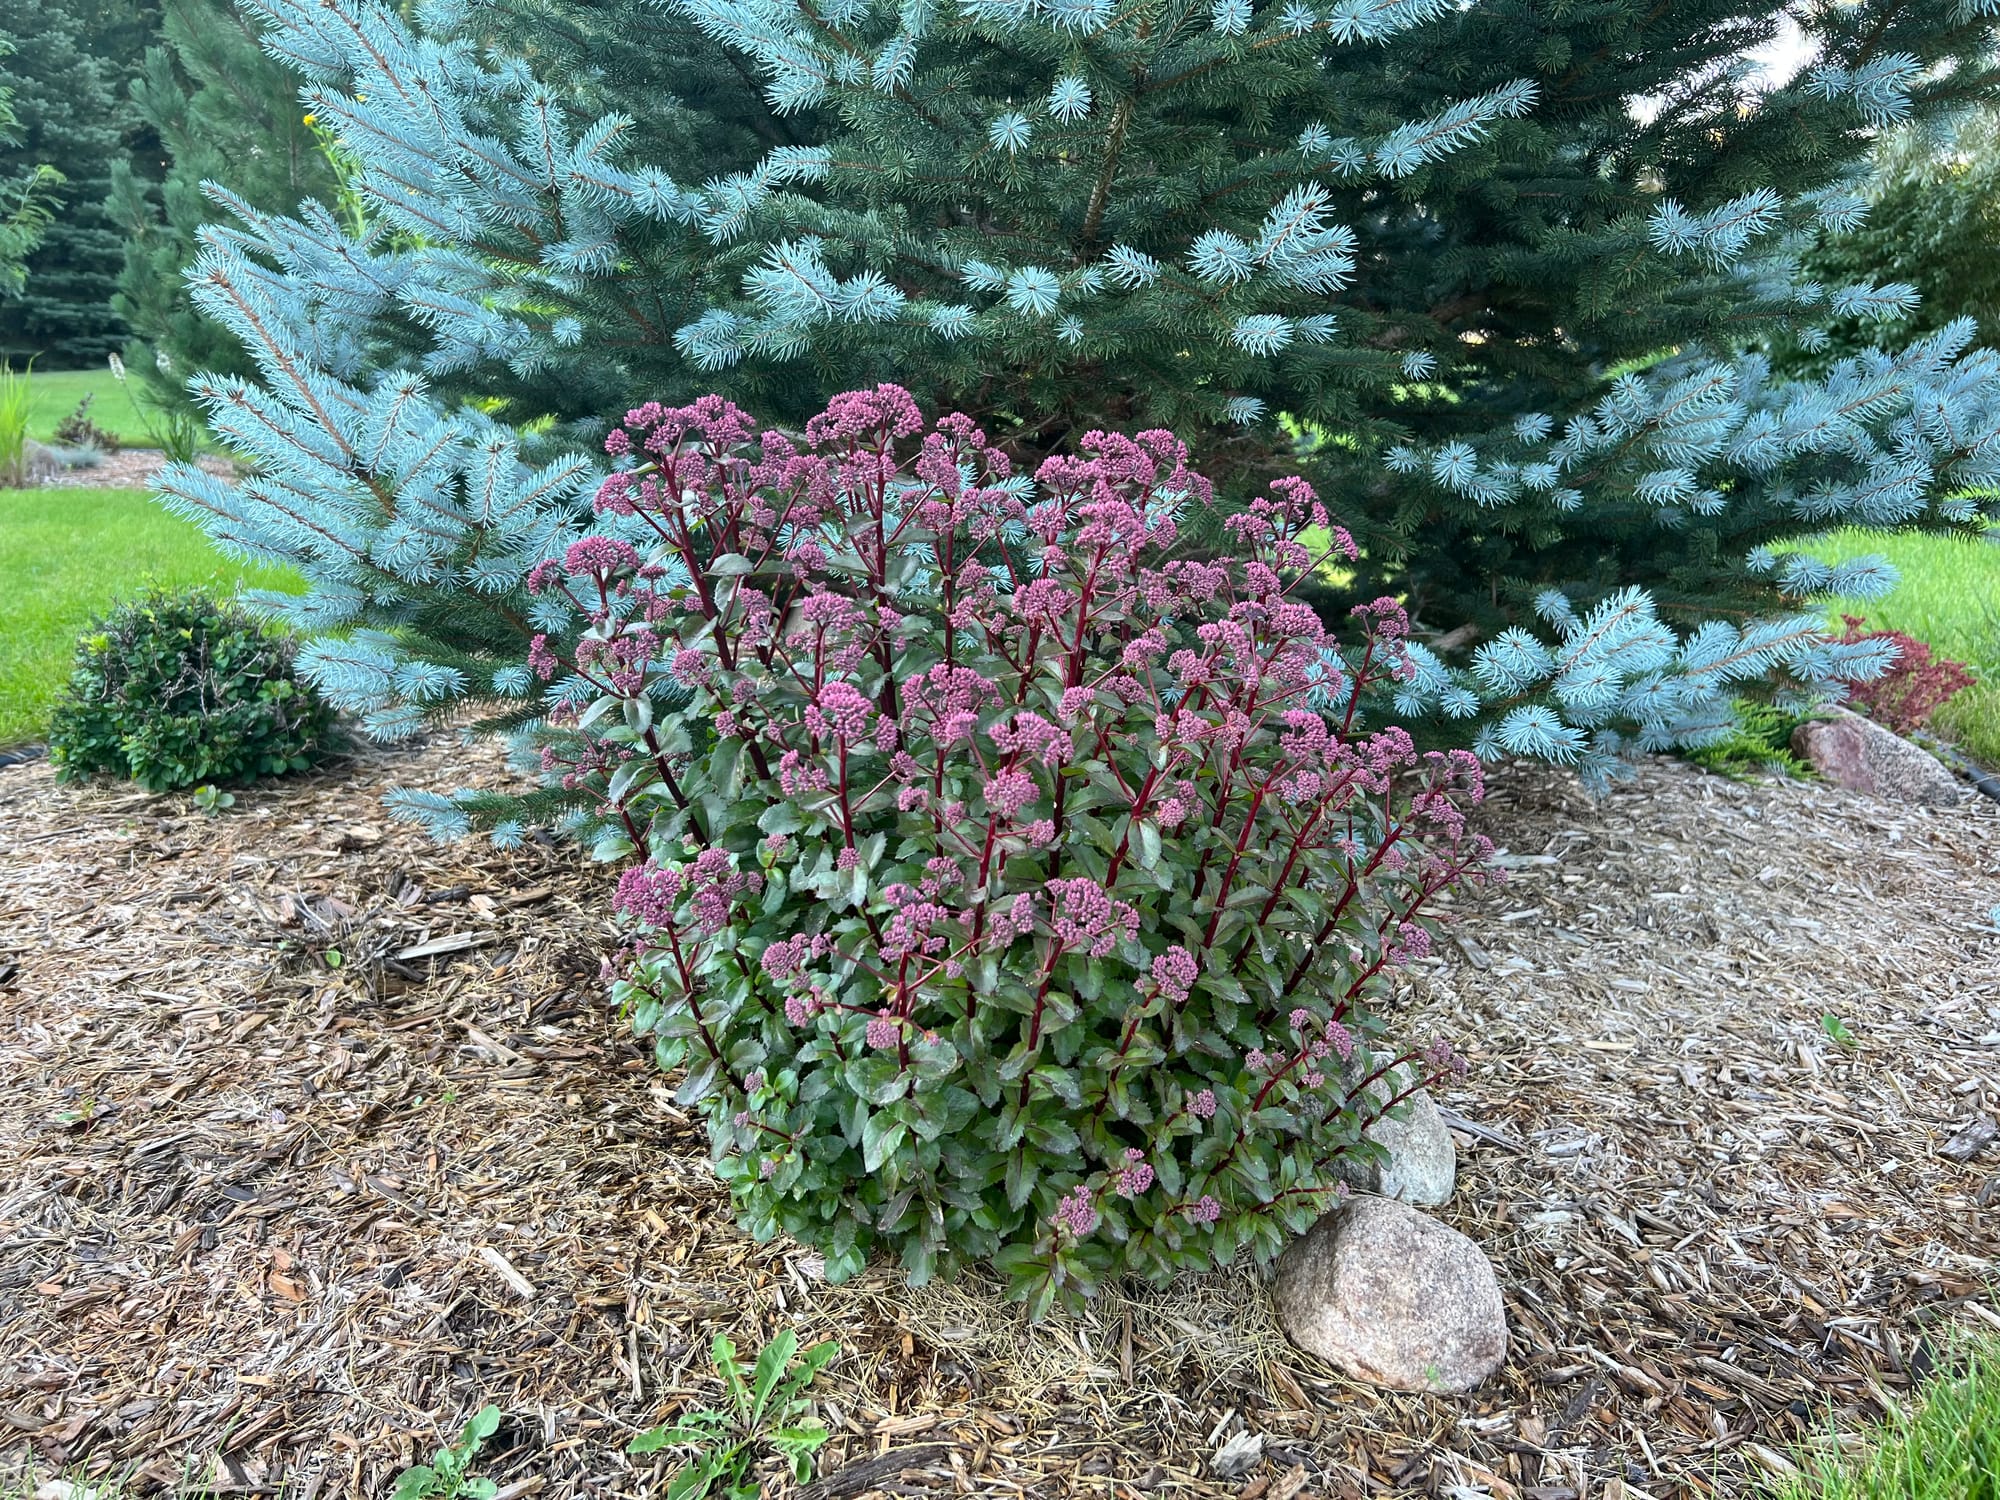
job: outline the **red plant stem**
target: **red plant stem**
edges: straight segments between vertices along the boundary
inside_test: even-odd
[[[743,1081],[728,1064],[712,1035],[700,1007],[696,982],[687,959],[682,951],[677,928],[670,922],[664,929],[669,941],[669,948],[681,977],[682,992],[686,997],[700,1036],[711,1057],[740,1092],[747,1094]]]
[[[1203,939],[1204,948],[1212,944],[1238,869],[1255,825],[1255,820],[1274,775],[1258,785],[1252,795],[1251,804],[1244,817],[1244,822],[1229,863],[1222,877]]]

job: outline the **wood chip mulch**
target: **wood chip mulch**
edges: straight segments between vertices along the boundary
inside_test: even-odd
[[[1088,1317],[1028,1327],[976,1277],[912,1292],[887,1270],[829,1289],[797,1246],[756,1246],[733,1228],[692,1121],[601,1002],[607,881],[564,847],[438,848],[381,813],[385,786],[497,783],[495,752],[441,743],[245,793],[220,817],[176,799],[57,785],[44,764],[0,771],[0,1469],[124,1476],[132,1492],[373,1496],[487,1400],[507,1414],[482,1466],[508,1498],[655,1495],[666,1467],[622,1452],[636,1431],[716,1396],[705,1345],[720,1330],[753,1347],[785,1323],[844,1348],[815,1390],[834,1433],[811,1494],[1326,1497],[1426,1494],[1458,1500],[1641,1500],[1750,1493],[1832,1414],[1848,1425],[1879,1416],[1947,1352],[1952,1328],[2000,1328],[2000,1153],[1940,1155],[2000,1102],[2000,807],[1908,812],[1814,785],[1735,783],[1662,762],[1602,803],[1545,770],[1505,771],[1485,812],[1514,878],[1463,903],[1446,951],[1411,976],[1418,1021],[1456,1038],[1474,1069],[1442,1102],[1462,1121],[1460,1193],[1440,1214],[1492,1253],[1509,1297],[1514,1357],[1488,1389],[1459,1400],[1372,1393],[1286,1346],[1248,1269],[1106,1296]],[[1221,1478],[1214,1455],[1251,1453],[1246,1470]]]
[[[60,470],[39,480],[37,488],[148,488],[168,459],[160,449],[122,447],[103,456],[95,465]],[[236,469],[228,460],[215,455],[204,455],[197,460],[200,468],[225,479],[236,478]]]

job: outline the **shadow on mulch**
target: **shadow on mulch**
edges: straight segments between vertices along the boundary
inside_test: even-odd
[[[140,1493],[204,1475],[219,1494],[372,1495],[490,1399],[508,1414],[482,1468],[512,1497],[653,1495],[664,1468],[622,1453],[633,1433],[714,1396],[705,1347],[717,1330],[753,1346],[784,1324],[844,1347],[815,1392],[834,1431],[814,1493],[1246,1496],[1658,1497],[1746,1493],[1832,1410],[1848,1422],[1878,1415],[1924,1371],[1947,1321],[2000,1323],[1991,1286],[2000,1162],[1949,1162],[1934,1148],[1972,1113],[2000,1108],[2000,809],[1903,813],[1815,786],[1738,784],[1663,764],[1603,804],[1544,772],[1504,773],[1486,815],[1516,878],[1466,904],[1453,958],[1420,965],[1410,986],[1420,1020],[1458,1038],[1474,1072],[1445,1102],[1485,1132],[1461,1136],[1461,1192],[1442,1214],[1498,1261],[1516,1343],[1506,1374],[1469,1399],[1382,1396],[1285,1346],[1248,1269],[1108,1297],[1086,1318],[1028,1328],[978,1278],[912,1292],[885,1270],[830,1289],[796,1246],[756,1246],[733,1229],[694,1123],[603,1005],[599,963],[612,946],[605,875],[563,847],[437,848],[381,814],[384,786],[495,784],[497,753],[438,744],[242,794],[228,816],[194,814],[184,800],[55,785],[44,765],[0,774],[0,1452],[47,1470],[129,1475]],[[1211,1475],[1214,1448],[1244,1427],[1265,1436],[1263,1465],[1228,1482]],[[1832,1013],[1854,1036],[1850,1049],[1821,1027]]]

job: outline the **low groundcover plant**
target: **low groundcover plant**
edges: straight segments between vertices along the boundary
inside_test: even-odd
[[[617,998],[708,1118],[715,1160],[749,1229],[820,1247],[832,1280],[893,1249],[914,1278],[990,1259],[1037,1313],[1127,1271],[1161,1279],[1250,1252],[1268,1258],[1339,1196],[1339,1159],[1373,1150],[1362,1129],[1457,1061],[1447,1043],[1401,1046],[1369,1003],[1390,967],[1429,948],[1423,908],[1490,852],[1462,816],[1482,784],[1469,752],[1419,754],[1403,730],[1359,731],[1356,703],[1409,673],[1404,612],[1388,599],[1355,610],[1358,641],[1345,653],[1289,585],[1350,543],[1303,481],[1283,478],[1225,523],[1223,551],[1179,547],[1183,512],[1211,499],[1172,433],[1093,434],[1025,477],[962,415],[925,425],[907,393],[888,385],[838,397],[796,443],[714,397],[682,409],[636,408],[606,445],[624,463],[595,500],[604,529],[534,570],[530,586],[589,627],[537,637],[530,663],[558,698],[542,754],[545,775],[599,798],[600,854],[640,853],[617,887],[636,945]]]

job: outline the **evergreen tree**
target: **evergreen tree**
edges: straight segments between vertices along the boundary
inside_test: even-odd
[[[1976,319],[1983,344],[2000,343],[2000,116],[1983,109],[1942,132],[1910,128],[1897,131],[1884,142],[1876,172],[1865,191],[1870,205],[1866,219],[1852,230],[1827,236],[1806,258],[1808,272],[1830,283],[1864,278],[1908,283],[1922,300],[1892,325],[1836,319],[1798,364],[1821,369],[1834,358],[1876,345],[1888,330],[1899,338],[1933,331],[1959,315]]]
[[[202,382],[218,430],[265,459],[267,473],[234,492],[188,471],[168,478],[168,497],[238,547],[300,564],[319,584],[295,618],[357,633],[309,655],[326,686],[391,733],[462,697],[525,694],[513,662],[536,619],[521,573],[578,524],[594,471],[562,446],[629,401],[719,389],[766,415],[801,416],[832,390],[892,378],[1034,450],[1094,426],[1174,425],[1239,496],[1299,460],[1288,419],[1334,508],[1365,525],[1364,585],[1400,589],[1426,617],[1509,626],[1459,669],[1424,654],[1395,711],[1482,722],[1481,743],[1612,771],[1622,748],[1699,742],[1727,730],[1729,696],[1768,672],[1810,691],[1858,661],[1821,637],[1809,595],[1879,589],[1890,575],[1874,560],[1832,571],[1771,545],[1829,521],[1965,525],[2000,475],[2000,364],[1955,324],[1900,353],[1852,361],[1809,383],[1774,380],[1761,348],[1833,315],[1906,307],[1908,288],[1811,284],[1797,262],[1813,232],[1859,221],[1853,174],[1878,129],[1978,100],[1992,89],[1990,5],[1823,4],[1807,14],[1821,60],[1794,82],[1759,94],[1742,54],[1774,33],[1769,2],[1337,0],[1331,5],[1172,0],[1117,11],[1105,0],[715,0],[423,7],[414,24],[370,0],[254,0],[273,52],[307,77],[310,108],[339,132],[370,220],[358,237],[317,208],[207,234],[195,297],[250,347],[262,383]],[[1739,625],[1696,622],[1716,607],[1789,610]],[[458,402],[501,395],[512,429]],[[1676,636],[1645,587],[1690,628]]]
[[[64,11],[75,21],[84,49],[104,66],[115,100],[122,100],[131,81],[136,77],[146,51],[156,42],[161,24],[161,7],[157,0],[63,0]]]
[[[51,167],[65,179],[50,195],[54,216],[40,245],[28,258],[24,295],[0,308],[0,351],[16,359],[39,355],[44,366],[92,364],[121,344],[120,326],[110,304],[123,249],[118,235],[103,210],[112,163],[122,150],[108,67],[87,53],[75,16],[51,0],[8,0],[0,37],[12,44],[13,55],[0,59],[0,86],[12,91],[21,140],[0,150],[0,181],[40,166]]]
[[[341,189],[322,136],[301,112],[296,77],[262,51],[256,26],[225,0],[164,0],[158,46],[148,48],[130,91],[138,115],[157,136],[163,157],[163,179],[154,185],[123,161],[113,163],[109,213],[125,232],[124,264],[113,306],[135,335],[124,356],[158,401],[184,401],[186,376],[200,370],[246,375],[253,369],[241,346],[224,328],[199,313],[187,299],[184,271],[197,255],[199,230],[223,212],[202,191],[204,181],[225,181],[242,200],[263,211],[291,213],[304,198],[334,201]]]
[[[0,176],[0,297],[18,292],[25,281],[25,257],[40,243],[51,217],[45,198],[61,179],[52,169],[38,163],[31,167],[13,169],[11,175]],[[11,107],[11,92],[0,88],[0,148],[18,144],[20,137],[19,122]],[[0,39],[0,56],[11,50],[11,45]]]

